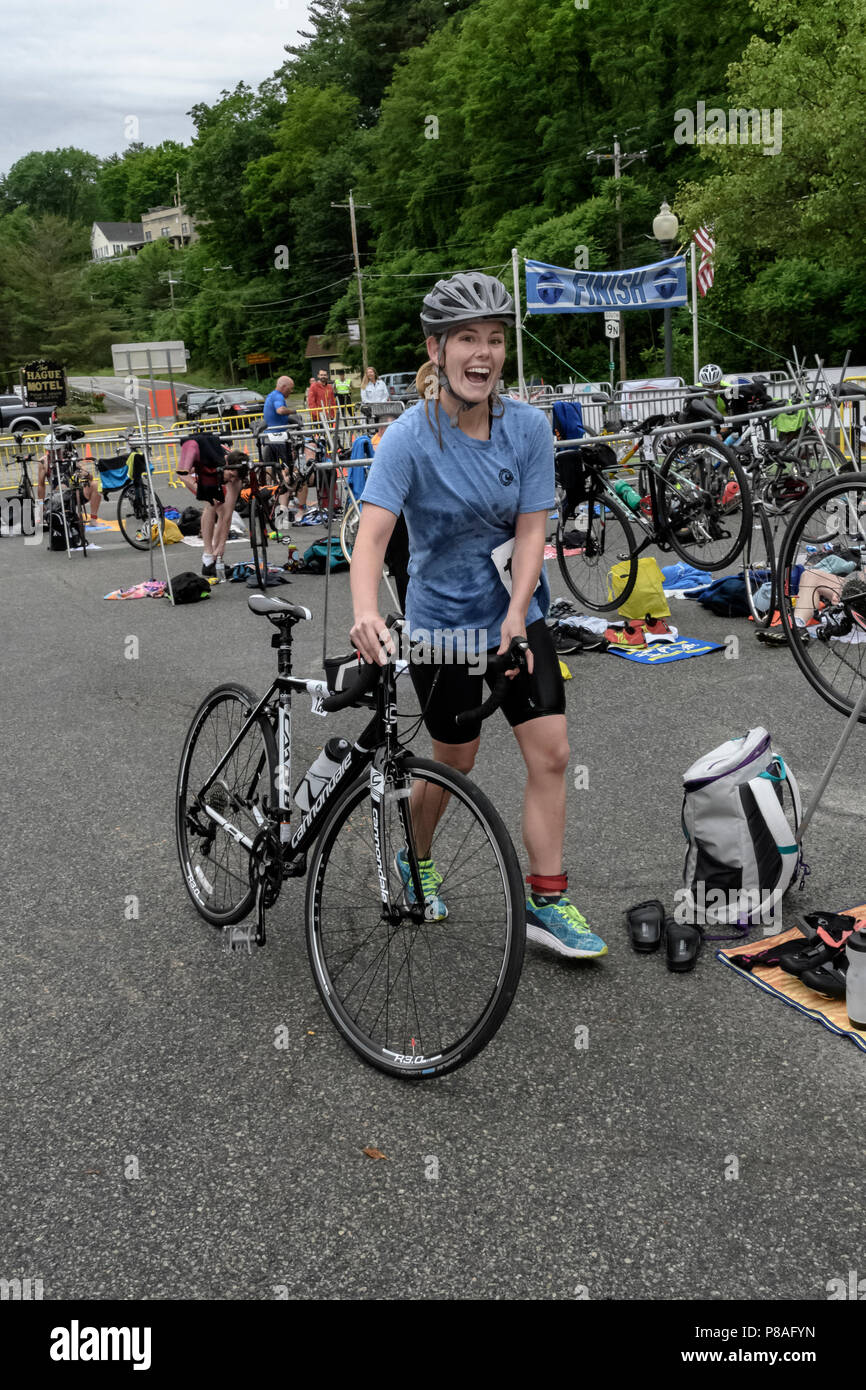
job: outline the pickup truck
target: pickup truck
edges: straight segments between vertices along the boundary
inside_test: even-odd
[[[25,405],[17,394],[0,394],[0,433],[10,433],[17,432],[28,434],[42,432],[50,423],[54,408],[50,406],[35,406]]]

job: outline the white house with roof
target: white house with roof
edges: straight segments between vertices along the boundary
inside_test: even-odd
[[[97,221],[92,224],[91,239],[92,260],[97,261],[110,259],[121,256],[130,250],[135,255],[144,243],[142,222],[109,222]]]

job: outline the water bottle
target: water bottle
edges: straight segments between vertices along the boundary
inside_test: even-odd
[[[856,1027],[866,1029],[866,930],[861,929],[852,933],[847,942],[846,951],[848,962],[846,989],[846,1008],[850,1022]]]
[[[226,582],[226,569],[223,557],[221,556],[216,558],[215,563],[215,569],[217,582],[222,583]]]
[[[614,490],[619,498],[622,500],[629,509],[635,512],[639,510],[641,505],[641,496],[624,478],[614,483]]]
[[[338,770],[350,747],[349,743],[344,739],[335,737],[329,740],[317,757],[294,792],[293,798],[297,806],[305,813],[310,809],[323,789]]]

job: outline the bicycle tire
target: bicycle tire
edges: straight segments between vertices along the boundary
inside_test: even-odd
[[[638,571],[638,552],[628,511],[623,504],[590,485],[587,497],[587,520],[586,541],[582,553],[570,555],[564,540],[570,529],[576,526],[576,518],[572,518],[567,526],[561,506],[555,540],[558,567],[566,585],[583,606],[595,612],[605,612],[619,608],[627,599],[634,588]],[[625,584],[614,598],[609,595],[607,577],[612,564],[629,560],[630,564]]]
[[[836,474],[843,472],[849,473],[854,471],[853,462],[846,458],[838,446],[819,436],[806,434],[800,439],[792,442],[781,457],[784,461],[788,456],[795,463],[805,467],[807,477],[813,486],[817,486]]]
[[[312,852],[304,912],[311,969],[324,1006],[337,1031],[365,1062],[392,1076],[415,1080],[442,1076],[469,1061],[491,1040],[506,1016],[518,984],[525,948],[525,900],[518,860],[506,828],[488,798],[460,772],[424,758],[406,757],[401,761],[407,775],[428,788],[443,807],[435,827],[430,852],[442,877],[438,890],[448,901],[448,917],[437,920],[409,920],[410,909],[393,858],[404,839],[408,800],[383,795],[384,846],[373,844],[369,775],[353,783],[337,801]],[[383,921],[376,856],[401,907],[399,923]],[[472,851],[475,844],[485,859],[479,865]],[[451,978],[437,981],[439,965]],[[466,996],[466,1002],[455,1000],[455,991]]]
[[[360,510],[356,502],[352,502],[345,512],[340,529],[340,545],[345,558],[350,565],[360,519]]]
[[[234,681],[216,687],[206,696],[193,717],[185,739],[179,767],[175,804],[176,842],[186,890],[199,914],[218,929],[238,921],[252,909],[255,895],[249,881],[249,850],[235,838],[218,828],[211,834],[200,836],[191,820],[199,789],[259,701],[249,688]],[[252,840],[267,820],[275,801],[275,782],[278,760],[274,731],[265,714],[260,714],[208,795],[208,802],[220,815],[231,809],[238,820],[236,828]],[[214,823],[200,815],[199,824],[204,828]]]
[[[801,562],[809,520],[819,511],[838,522],[831,530],[836,541],[844,545],[852,542],[862,547],[866,555],[866,471],[829,478],[807,495],[793,513],[782,543],[777,570],[778,604],[785,633],[796,662],[814,690],[832,707],[846,716],[850,715],[866,681],[866,641],[852,642],[850,637],[866,635],[866,617],[852,626],[852,631],[838,636],[812,636],[794,620],[798,611],[791,592],[793,566]],[[812,613],[820,619],[813,631],[819,632],[834,609],[841,609],[843,605],[829,605]],[[866,724],[865,709],[858,721]]]
[[[658,483],[656,489],[659,524],[675,552],[687,563],[711,572],[727,568],[741,554],[751,533],[753,512],[748,477],[732,449],[711,435],[691,434],[674,443],[668,450],[656,475]],[[733,535],[726,531],[732,518],[737,518],[737,528]],[[687,469],[697,475],[693,481],[685,477]],[[691,533],[687,541],[683,533],[687,528]]]
[[[164,534],[165,524],[164,507],[159,497],[154,494],[156,506],[155,511],[151,496],[149,482],[142,480],[129,480],[122,486],[117,503],[117,517],[120,533],[132,548],[146,552],[159,545],[159,535],[154,536],[153,532],[158,520],[160,534]]]
[[[255,577],[259,588],[266,592],[267,586],[268,562],[268,538],[267,521],[264,508],[258,497],[251,498],[249,525]]]
[[[775,600],[774,537],[773,529],[764,510],[760,508],[754,518],[752,531],[746,542],[743,571],[747,601],[756,629],[764,629],[770,626],[776,606]],[[765,611],[756,605],[755,596],[767,580],[762,576],[769,570],[770,596],[769,606]]]
[[[70,542],[72,542],[73,531],[77,531],[79,539],[79,544],[74,546],[74,550],[81,549],[83,558],[87,558],[87,552],[88,544],[86,536],[86,525],[84,520],[83,495],[79,487],[75,487],[70,490],[68,517],[70,536]]]

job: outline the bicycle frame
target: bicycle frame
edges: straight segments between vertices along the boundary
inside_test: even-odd
[[[313,713],[327,716],[321,702],[332,693],[324,681],[291,676],[291,640],[285,632],[273,640],[279,650],[278,675],[249,716],[198,792],[196,807],[207,819],[254,855],[258,845],[234,825],[206,802],[205,796],[252,725],[262,715],[269,719],[276,732],[278,759],[274,809],[269,818],[262,817],[261,832],[278,838],[281,880],[306,874],[307,852],[318,837],[341,788],[357,778],[369,766],[374,842],[383,909],[391,918],[396,914],[381,850],[383,801],[387,779],[396,783],[390,793],[406,799],[412,790],[401,768],[402,751],[397,736],[395,690],[397,676],[407,668],[405,662],[387,663],[377,688],[375,714],[353,744],[337,771],[304,815],[295,831],[291,833],[292,794],[291,752],[292,738],[291,699],[293,691],[311,696]],[[411,818],[402,811],[417,903],[424,900],[417,864]],[[251,784],[263,773],[264,753],[251,775]],[[264,933],[260,915],[258,941],[263,945]]]

